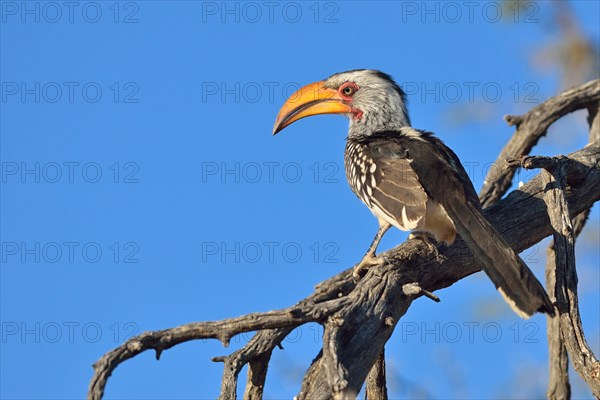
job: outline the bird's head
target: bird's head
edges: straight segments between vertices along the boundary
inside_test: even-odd
[[[292,123],[304,117],[321,114],[345,114],[350,120],[349,135],[366,135],[377,131],[397,129],[406,126],[410,126],[410,121],[406,107],[405,94],[389,75],[375,70],[363,69],[337,73],[324,80],[307,85],[292,94],[282,107],[276,119],[273,134],[277,133]]]

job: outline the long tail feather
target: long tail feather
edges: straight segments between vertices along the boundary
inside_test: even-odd
[[[515,252],[485,218],[479,210],[469,203],[455,201],[446,203],[446,211],[454,222],[458,232],[478,260],[483,264],[484,270],[506,301],[517,314],[524,318],[528,318],[536,312],[544,312],[550,315],[554,315],[554,308],[544,288],[532,272]]]

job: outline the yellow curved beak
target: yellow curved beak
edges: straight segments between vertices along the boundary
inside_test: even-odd
[[[331,114],[348,113],[352,112],[352,108],[344,102],[335,89],[326,88],[323,81],[319,81],[302,87],[288,98],[280,110],[274,125],[273,134],[274,135],[289,125],[298,120],[306,117],[321,114]]]

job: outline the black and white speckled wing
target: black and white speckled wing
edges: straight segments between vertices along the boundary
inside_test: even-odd
[[[410,165],[411,161],[406,150],[400,144],[386,140],[357,140],[349,139],[346,147],[345,160],[347,178],[353,191],[373,212],[378,217],[402,230],[414,230],[425,215],[427,199],[427,195]]]

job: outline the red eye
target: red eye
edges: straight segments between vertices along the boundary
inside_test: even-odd
[[[339,89],[340,94],[345,97],[351,97],[358,89],[358,87],[353,83],[344,83]]]

